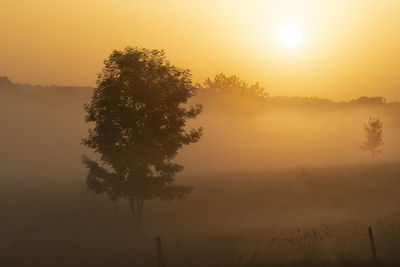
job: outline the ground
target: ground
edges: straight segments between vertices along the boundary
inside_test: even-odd
[[[0,266],[157,266],[156,237],[160,236],[167,266],[364,266],[371,264],[371,251],[367,229],[372,225],[380,263],[385,266],[400,264],[400,257],[397,250],[400,245],[400,197],[398,190],[400,183],[400,163],[381,163],[335,167],[302,167],[286,169],[266,169],[262,171],[255,171],[183,174],[178,178],[178,182],[194,186],[194,190],[186,199],[169,202],[149,201],[145,203],[144,217],[141,226],[133,226],[126,201],[112,202],[105,196],[86,192],[84,174],[56,177],[6,176],[1,180],[0,199],[1,220],[0,225]]]

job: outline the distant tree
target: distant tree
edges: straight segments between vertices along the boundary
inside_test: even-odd
[[[382,121],[378,118],[374,118],[370,117],[368,123],[364,125],[365,135],[365,139],[362,144],[361,149],[370,152],[373,157],[380,153],[381,153],[381,151],[377,149],[384,144],[383,141],[382,137],[383,125]]]
[[[263,105],[266,103],[266,98],[268,95],[260,85],[259,83],[249,84],[239,78],[235,75],[228,77],[221,73],[221,74],[215,76],[213,80],[209,78],[204,81],[202,86],[200,86],[202,96],[215,101],[219,102],[219,104],[225,105],[231,103],[235,105],[240,105],[244,103],[251,107]]]
[[[0,76],[0,87],[12,86],[13,84],[9,78],[5,76]]]
[[[188,106],[187,101],[196,94],[197,89],[192,83],[190,71],[181,69],[172,65],[167,61],[163,50],[152,50],[128,47],[123,51],[115,51],[104,61],[105,67],[98,76],[97,84],[90,103],[85,105],[86,114],[86,121],[95,127],[90,129],[88,137],[83,140],[83,144],[101,155],[99,161],[92,160],[84,155],[83,162],[88,169],[87,182],[88,190],[98,193],[106,192],[113,201],[121,198],[129,200],[132,215],[134,220],[142,218],[143,202],[150,199],[170,200],[183,197],[190,192],[191,188],[174,184],[175,174],[183,170],[183,166],[177,164],[172,161],[180,148],[184,145],[197,142],[202,134],[202,128],[185,131],[187,119],[194,119],[203,110],[201,105]]]
[[[10,92],[15,94],[20,92],[21,90],[20,85],[12,82],[9,78],[4,76],[5,77],[0,76],[0,94],[5,93],[7,93],[9,97]]]
[[[353,104],[360,105],[384,105],[387,103],[385,98],[381,97],[369,97],[363,96],[356,99],[349,102],[349,103],[355,105]]]
[[[203,90],[211,91],[222,94],[236,94],[245,96],[263,97],[267,95],[264,92],[264,88],[257,83],[250,85],[245,82],[238,77],[234,75],[227,77],[222,73],[215,76],[214,79],[215,80],[207,79],[203,82]]]

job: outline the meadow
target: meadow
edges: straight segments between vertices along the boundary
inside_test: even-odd
[[[400,245],[399,209],[400,199],[398,192],[400,172],[400,163],[379,163],[336,167],[292,168],[276,169],[268,168],[263,171],[223,172],[193,174],[177,179],[196,188],[185,200],[161,203],[157,201],[146,202],[144,217],[141,225],[133,226],[127,202],[110,202],[106,197],[85,192],[85,181],[79,177],[66,177],[54,183],[53,177],[6,177],[1,180],[0,192],[1,226],[0,260],[2,266],[157,266],[156,236],[161,237],[166,266],[372,266],[370,246],[367,227],[372,225],[379,259],[381,266],[398,266],[400,259],[397,249]]]
[[[0,93],[0,215],[0,266],[157,266],[156,236],[160,236],[166,266],[202,266],[368,266],[373,265],[367,227],[373,228],[379,262],[383,266],[398,266],[400,262],[398,250],[400,246],[400,205],[399,121],[398,117],[399,103],[384,103],[381,98],[362,98],[356,101],[342,102],[311,98],[270,97],[264,110],[243,111],[247,107],[238,105],[221,107],[205,102],[205,112],[192,124],[204,126],[205,132],[199,143],[181,150],[176,160],[186,168],[177,178],[177,184],[193,186],[194,190],[186,199],[169,202],[145,201],[142,225],[133,225],[127,201],[111,202],[106,195],[98,195],[86,191],[86,171],[80,160],[83,154],[94,156],[81,145],[81,140],[87,133],[88,126],[84,122],[83,104],[89,99],[92,88],[46,87],[16,84],[3,77]],[[359,147],[363,138],[363,125],[370,115],[377,116],[384,121],[384,140],[383,153],[374,159]]]

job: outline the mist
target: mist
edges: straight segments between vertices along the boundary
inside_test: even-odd
[[[90,102],[93,87],[66,87],[17,84],[3,77],[0,81],[0,139],[1,209],[4,216],[1,229],[0,253],[5,266],[38,264],[42,266],[72,266],[157,266],[153,239],[160,235],[164,243],[166,259],[171,266],[209,266],[230,262],[240,266],[251,266],[252,262],[268,262],[276,266],[291,266],[300,262],[312,262],[319,264],[329,258],[330,263],[346,262],[369,263],[369,249],[365,230],[368,225],[373,225],[381,249],[379,256],[389,263],[400,262],[396,252],[389,248],[398,245],[398,185],[400,144],[398,140],[400,103],[388,103],[381,97],[363,97],[345,102],[335,102],[328,99],[268,96],[262,105],[236,97],[216,98],[200,92],[191,102],[204,104],[204,113],[187,125],[187,129],[200,126],[204,127],[204,135],[198,143],[182,148],[176,160],[184,166],[184,171],[177,176],[177,183],[193,187],[193,192],[184,199],[169,202],[147,201],[144,224],[139,228],[132,227],[128,204],[124,201],[111,202],[106,196],[86,192],[85,180],[87,171],[81,161],[83,155],[96,156],[81,144],[90,126],[85,121],[84,103]],[[363,126],[370,116],[383,120],[383,141],[382,153],[375,157],[360,148],[365,134]]]
[[[360,149],[361,142],[364,137],[364,130],[363,125],[370,116],[381,118],[384,123],[384,136],[385,144],[382,155],[376,160],[381,161],[396,161],[399,157],[399,145],[398,141],[399,127],[399,120],[398,115],[400,105],[396,104],[366,105],[358,105],[354,103],[331,103],[332,107],[323,106],[324,100],[320,99],[313,100],[323,104],[315,106],[310,105],[306,109],[295,105],[305,99],[287,97],[288,103],[276,104],[278,98],[270,97],[265,109],[248,114],[239,111],[225,110],[221,108],[214,110],[207,110],[196,122],[205,127],[205,135],[198,145],[192,147],[182,152],[181,157],[188,169],[196,169],[201,170],[201,168],[217,170],[250,169],[262,169],[274,167],[317,166],[342,165],[371,162],[371,156]]]
[[[265,107],[261,108],[248,103],[240,103],[240,100],[229,100],[230,105],[223,105],[199,95],[192,102],[204,104],[204,111],[197,120],[190,122],[187,127],[204,126],[204,135],[200,142],[192,146],[185,147],[178,155],[177,161],[184,165],[186,173],[198,173],[214,171],[264,170],[269,168],[334,166],[387,161],[396,161],[400,155],[400,145],[398,138],[400,131],[400,119],[397,115],[400,110],[400,103],[385,103],[382,98],[363,98],[347,102],[334,102],[326,99],[291,97],[268,97]],[[1,101],[0,122],[3,126],[0,134],[3,149],[0,158],[2,172],[33,174],[48,173],[54,174],[69,172],[81,174],[84,170],[80,163],[81,155],[90,153],[81,144],[81,140],[86,135],[89,125],[85,123],[83,105],[89,101],[93,89],[88,87],[78,87],[36,86],[7,82],[3,82],[0,89]],[[375,159],[359,148],[364,137],[363,126],[371,116],[380,118],[384,122],[383,134],[384,144],[381,155]],[[21,170],[21,162],[25,166]]]

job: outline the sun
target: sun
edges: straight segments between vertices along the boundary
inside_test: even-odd
[[[289,27],[282,28],[279,33],[279,39],[282,45],[286,47],[295,47],[299,45],[301,43],[302,39],[302,34],[298,27],[292,26],[287,26]]]

